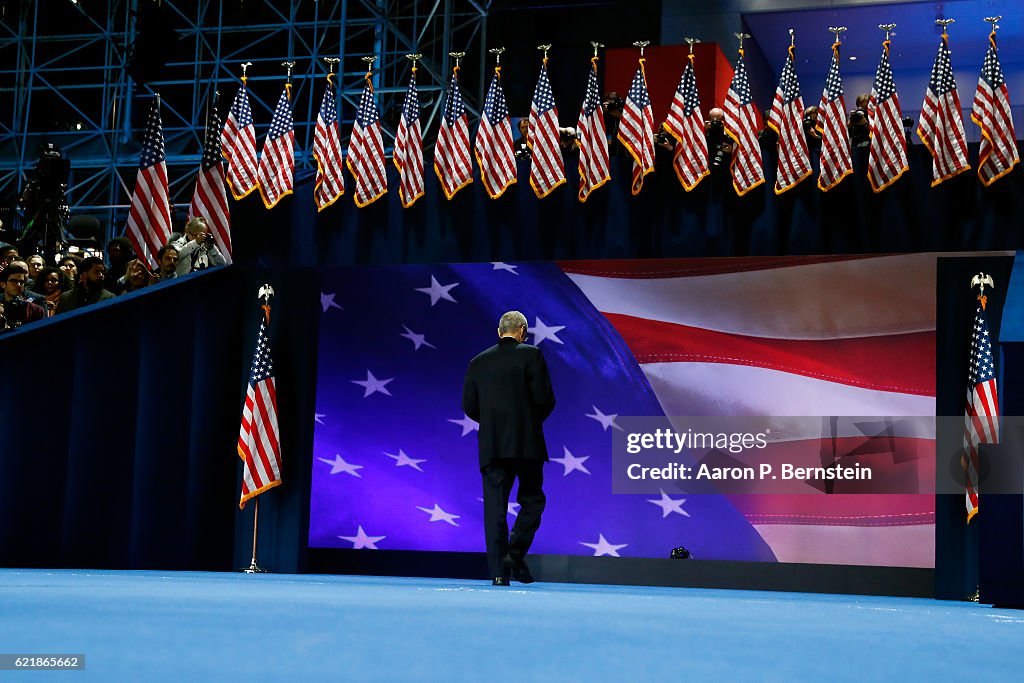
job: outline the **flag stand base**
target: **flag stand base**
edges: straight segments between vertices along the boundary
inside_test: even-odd
[[[246,573],[267,573],[267,570],[256,563],[255,559],[253,559],[248,567],[239,571]]]

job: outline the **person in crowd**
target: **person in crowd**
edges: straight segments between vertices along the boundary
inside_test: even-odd
[[[823,130],[819,116],[820,112],[819,107],[814,104],[805,108],[802,124],[809,149],[814,150],[820,150]]]
[[[126,264],[126,270],[125,275],[120,278],[118,283],[119,289],[119,294],[123,294],[136,291],[149,285],[156,281],[155,276],[150,273],[139,259],[134,259]]]
[[[45,260],[42,255],[35,254],[28,257],[26,260],[29,272],[29,287],[31,288],[33,284],[38,277],[40,270],[46,265]]]
[[[0,245],[0,269],[6,268],[10,263],[12,261],[18,259],[19,255],[17,247],[10,244],[4,243]]]
[[[81,260],[79,257],[72,255],[66,255],[59,259],[57,266],[67,277],[70,283],[75,283],[78,279],[78,266]]]
[[[625,103],[617,91],[608,91],[602,99],[602,105],[607,135],[609,143],[609,156],[629,155],[628,153],[619,141],[617,135]]]
[[[65,274],[57,268],[48,266],[41,269],[30,290],[45,297],[47,316],[53,316],[61,295],[71,289],[70,282]]]
[[[125,275],[127,264],[135,258],[134,248],[129,239],[123,236],[111,239],[106,246],[107,271],[106,278],[108,284],[108,290],[115,294],[120,293],[120,279]]]
[[[158,270],[154,275],[155,281],[160,281],[172,279],[177,275],[176,269],[179,258],[178,250],[173,245],[166,245],[157,252]]]
[[[32,289],[33,281],[31,277],[27,280],[25,289],[23,293],[24,297],[29,300],[45,309],[46,305],[45,297],[39,294]],[[27,261],[19,257],[11,261],[10,265],[19,267],[23,269],[27,272],[31,270]]]
[[[546,363],[540,348],[524,343],[528,331],[526,317],[520,311],[508,311],[501,316],[498,327],[499,342],[472,359],[465,376],[462,403],[465,414],[479,424],[478,440],[479,464],[483,478],[485,534],[488,564],[493,586],[508,586],[510,577],[524,584],[534,580],[524,559],[539,528],[546,500],[543,490],[543,465],[548,459],[542,424],[555,408],[555,400]],[[521,507],[510,536],[507,521],[507,509],[510,492],[517,478],[519,483],[517,499]]]
[[[227,262],[214,242],[213,235],[204,218],[197,216],[189,220],[186,225],[183,237],[171,245],[177,249],[178,255],[176,270],[178,276],[213,266],[222,266]]]
[[[72,289],[61,296],[56,309],[56,314],[63,313],[115,297],[112,293],[105,289],[106,266],[101,258],[95,257],[88,257],[83,259],[79,267],[79,280]]]
[[[28,323],[43,319],[46,315],[45,310],[25,297],[25,290],[28,278],[28,269],[20,265],[10,264],[0,271],[0,287],[2,291],[0,298],[0,331],[6,331],[14,329]]]

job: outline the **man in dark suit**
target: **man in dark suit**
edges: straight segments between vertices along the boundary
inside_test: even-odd
[[[548,459],[542,424],[554,408],[555,402],[547,366],[538,347],[523,343],[527,333],[527,320],[519,311],[510,311],[501,316],[498,329],[499,343],[478,355],[470,362],[464,384],[463,411],[479,424],[479,462],[483,478],[485,534],[488,564],[493,585],[509,585],[510,577],[523,583],[531,583],[533,578],[524,560],[539,526],[546,499],[542,489],[544,464]],[[518,477],[519,483],[517,499],[521,507],[510,536],[507,521],[507,506],[513,483]]]

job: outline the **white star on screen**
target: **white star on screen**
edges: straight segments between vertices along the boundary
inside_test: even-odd
[[[534,319],[536,322],[534,327],[529,327],[528,332],[534,336],[532,343],[538,347],[544,340],[550,340],[562,345],[564,343],[557,337],[557,333],[564,329],[566,326],[548,326],[538,317]]]
[[[409,466],[421,472],[423,471],[421,467],[419,467],[419,463],[426,462],[426,459],[418,459],[410,458],[401,448],[398,455],[394,455],[386,452],[384,454],[393,459],[396,460],[396,467]]]
[[[418,350],[421,346],[425,346],[436,349],[436,346],[426,341],[425,334],[417,334],[403,324],[404,333],[400,334],[400,336],[410,339],[414,344],[414,350]]]
[[[336,295],[333,293],[329,293],[321,292],[320,301],[322,307],[322,311],[325,312],[331,308],[335,308],[339,310],[345,310],[334,301]]]
[[[436,503],[433,508],[426,508],[417,506],[418,509],[431,515],[430,522],[443,521],[453,526],[460,526],[453,520],[460,518],[461,516],[446,512]]]
[[[568,448],[563,446],[564,454],[563,458],[550,458],[551,461],[558,462],[562,464],[564,468],[563,476],[568,476],[572,471],[577,470],[581,471],[589,475],[590,473],[583,464],[590,456],[575,457]]]
[[[682,504],[685,502],[686,498],[677,499],[673,499],[664,492],[663,490],[659,489],[661,495],[660,499],[649,499],[646,501],[658,506],[662,509],[663,519],[673,513],[677,513],[684,516],[689,517],[689,513],[682,509]]]
[[[516,265],[512,265],[502,262],[491,262],[494,270],[503,270],[511,273],[518,276],[517,268],[519,267]]]
[[[623,432],[623,430],[620,426],[616,424],[615,420],[618,416],[618,414],[605,414],[595,405],[593,405],[594,414],[586,414],[586,416],[595,420],[601,424],[605,432],[610,428],[613,428]]]
[[[391,394],[386,387],[389,382],[393,381],[393,378],[383,379],[377,379],[370,370],[367,370],[367,380],[352,380],[350,382],[363,386],[365,390],[364,394],[364,398],[368,397],[373,394],[379,392],[391,397]]]
[[[363,468],[363,466],[346,462],[339,454],[336,454],[333,461],[325,458],[317,458],[332,467],[330,474],[333,475],[344,472],[361,479],[361,476],[357,470]]]
[[[326,414],[322,414],[316,413],[314,415],[314,419],[316,423],[323,425],[325,425],[325,422],[320,418],[326,417]]]
[[[450,419],[447,421],[461,426],[463,430],[461,436],[463,437],[474,431],[479,431],[479,424],[467,416],[465,416],[461,419]]]
[[[441,285],[432,274],[431,279],[431,286],[423,288],[417,288],[415,290],[429,295],[431,299],[431,306],[436,305],[440,299],[456,303],[458,302],[450,295],[450,290],[461,284],[457,282],[447,285]]]
[[[629,544],[612,544],[608,542],[602,534],[599,534],[599,539],[597,543],[579,542],[583,545],[594,549],[594,556],[605,556],[620,557],[618,550],[627,546]]]
[[[376,543],[387,537],[385,536],[367,536],[362,527],[358,526],[357,532],[356,536],[337,536],[343,540],[348,541],[353,543],[353,549],[366,549],[377,550]]]

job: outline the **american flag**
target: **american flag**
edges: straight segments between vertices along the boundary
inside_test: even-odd
[[[277,413],[276,388],[270,346],[267,329],[269,309],[265,309],[266,313],[261,321],[243,409],[237,451],[243,462],[243,475],[239,507],[244,510],[245,502],[269,489],[281,485],[281,459]]]
[[[793,188],[812,173],[807,142],[803,128],[804,108],[798,80],[794,65],[794,48],[790,46],[766,124],[778,134],[778,154],[776,182],[774,190],[776,194],[781,194]]]
[[[267,209],[273,208],[283,197],[292,193],[294,178],[294,137],[293,117],[290,102],[290,85],[285,85],[274,113],[271,126],[265,141],[257,173],[261,196]]]
[[[424,194],[424,169],[420,113],[416,80],[416,70],[414,66],[411,76],[402,110],[402,114],[395,141],[393,160],[399,172],[400,180],[399,194],[404,208],[410,208],[417,199]]]
[[[591,193],[610,180],[608,143],[600,91],[598,86],[596,58],[588,71],[588,78],[585,98],[581,108],[577,125],[580,154],[578,165],[579,181],[578,199],[584,203]]]
[[[544,466],[548,506],[533,548],[536,553],[571,555],[617,554],[626,557],[663,557],[682,542],[700,559],[934,567],[935,493],[886,492],[881,482],[918,473],[922,481],[935,474],[935,254],[869,257],[813,257],[645,260],[409,265],[325,271],[320,293],[319,356],[309,530],[310,547],[481,552],[483,546],[476,424],[462,414],[460,400],[466,362],[494,342],[489,317],[528,301],[529,342],[542,349],[559,404],[543,428],[552,461]],[[872,467],[875,479],[869,492],[837,485],[829,496],[807,488],[808,495],[686,495],[675,482],[665,481],[664,495],[614,495],[612,436],[627,428],[626,415],[708,415],[759,418],[776,415],[780,426],[792,424],[792,416],[814,416],[815,430],[802,432],[815,463],[859,461]],[[839,420],[835,446],[824,416],[900,415],[895,424]],[[872,438],[892,427],[893,440]],[[368,331],[354,340],[351,329]]]
[[[237,92],[224,127],[221,139],[223,154],[228,160],[227,180],[235,199],[242,199],[257,188],[257,155],[255,145],[255,134],[253,120],[244,77],[241,86]]]
[[[889,60],[890,41],[886,40],[883,44],[883,51],[871,92],[869,108],[869,124],[871,131],[868,166],[868,177],[874,193],[880,192],[897,180],[908,170],[906,150],[906,136],[901,117],[899,101]]]
[[[314,195],[318,212],[331,205],[344,194],[344,168],[340,140],[335,89],[331,78],[329,77],[318,114],[314,136],[313,155],[318,164]]]
[[[693,61],[694,57],[690,54],[673,98],[665,124],[665,128],[677,141],[674,153],[673,168],[682,185],[686,191],[691,191],[709,172],[708,148],[695,78]]]
[[[472,166],[467,115],[461,91],[458,74],[460,70],[460,66],[454,66],[451,84],[446,100],[437,140],[435,145],[434,168],[446,197],[450,200],[459,190],[472,182]]]
[[[978,449],[980,444],[998,443],[998,397],[991,338],[985,314],[986,296],[980,296],[973,324],[969,360],[963,446],[965,452],[963,464],[966,472],[966,509],[969,522],[978,511]]]
[[[654,171],[654,132],[652,107],[647,88],[644,64],[645,59],[641,58],[639,65],[627,94],[619,124],[617,138],[633,158],[631,194],[636,195],[642,190],[644,177]]]
[[[820,164],[820,173],[817,184],[822,191],[828,191],[833,188],[844,178],[853,172],[844,96],[840,69],[839,42],[832,45],[833,55],[819,107],[819,119],[822,130],[822,142]]]
[[[211,108],[206,128],[205,144],[195,191],[191,202],[190,215],[203,217],[212,231],[215,243],[227,263],[231,263],[230,217],[220,143],[221,121],[216,103]]]
[[[501,83],[500,66],[496,68],[486,96],[481,120],[475,142],[475,153],[484,185],[489,197],[494,200],[499,197],[513,184],[517,183],[517,169],[512,144],[511,123]]]
[[[758,126],[758,113],[753,102],[741,49],[732,81],[728,90],[723,109],[726,134],[732,139],[735,144],[730,165],[734,189],[741,196],[764,183],[763,164],[759,142],[757,138]]]
[[[154,101],[147,120],[146,130],[140,157],[140,163],[125,233],[134,246],[135,251],[151,270],[157,267],[156,254],[170,239],[172,230],[168,184],[160,110],[160,101],[158,96]]]
[[[941,39],[920,115],[917,134],[931,153],[933,162],[933,187],[950,178],[970,169],[959,97],[951,66],[948,36],[944,34]]]
[[[565,182],[564,161],[559,143],[558,112],[548,77],[545,59],[541,68],[533,97],[529,118],[528,141],[532,156],[530,183],[539,199],[544,197]]]
[[[989,38],[989,46],[984,59],[972,109],[972,119],[981,129],[982,138],[979,150],[978,177],[986,187],[1013,169],[1019,162],[1008,91],[998,58],[994,31]]]
[[[387,192],[386,166],[379,114],[370,77],[367,75],[356,119],[350,138],[347,165],[356,180],[354,200],[357,206],[361,208],[373,203]]]

